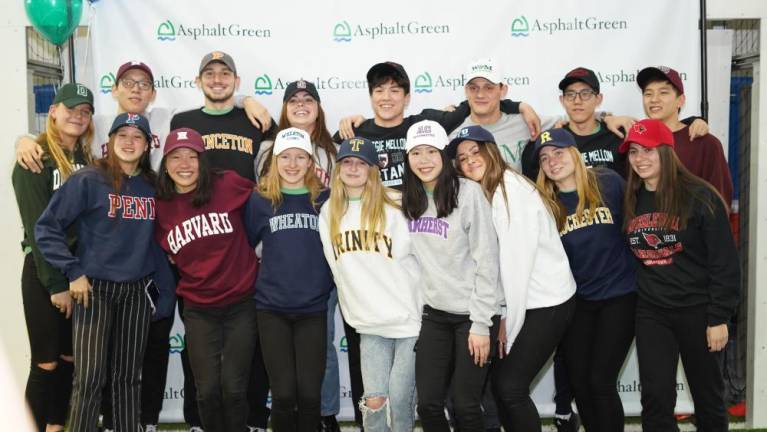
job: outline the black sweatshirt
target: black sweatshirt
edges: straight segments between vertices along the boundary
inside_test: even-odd
[[[663,308],[679,308],[700,305],[708,305],[708,324],[712,326],[727,323],[736,310],[740,297],[740,270],[737,251],[730,228],[728,217],[721,199],[708,189],[700,186],[700,194],[711,203],[713,213],[708,205],[698,200],[693,200],[693,210],[685,228],[680,231],[678,219],[672,221],[669,228],[660,227],[662,221],[666,219],[668,215],[656,211],[655,194],[641,187],[637,197],[636,216],[627,225],[627,237],[632,251],[641,264],[637,270],[638,295],[647,301]]]

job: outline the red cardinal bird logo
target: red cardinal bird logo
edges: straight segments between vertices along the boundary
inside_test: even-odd
[[[642,235],[648,245],[656,249],[660,246],[663,242],[658,236],[654,234],[650,234],[642,233]]]

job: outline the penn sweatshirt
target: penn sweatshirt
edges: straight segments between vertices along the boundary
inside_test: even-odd
[[[339,303],[345,320],[360,333],[390,338],[414,337],[419,335],[422,303],[419,286],[420,268],[413,252],[407,221],[399,208],[385,206],[385,225],[379,233],[361,229],[361,216],[362,202],[358,199],[348,201],[348,206],[340,222],[339,233],[334,239],[330,236],[330,207],[327,202],[320,212],[320,232],[325,256],[333,274],[338,289]],[[374,239],[368,246],[364,241],[368,238]]]
[[[408,222],[415,254],[423,268],[423,295],[425,304],[445,312],[468,315],[472,323],[470,332],[479,335],[488,335],[492,317],[500,312],[498,285],[499,264],[498,243],[493,225],[490,206],[478,183],[461,178],[457,206],[447,217],[438,218],[434,200],[429,196],[428,208],[420,218]]]
[[[500,278],[507,309],[506,321],[507,353],[510,349],[524,324],[526,310],[555,306],[564,303],[576,293],[576,284],[553,216],[545,205],[536,188],[520,175],[507,170],[504,175],[504,182],[506,189],[506,201],[500,186],[495,192],[492,201],[492,214],[493,222],[498,238],[500,262]]]

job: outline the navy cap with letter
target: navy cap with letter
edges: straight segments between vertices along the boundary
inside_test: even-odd
[[[457,148],[463,141],[469,140],[477,142],[497,144],[496,143],[494,136],[486,129],[478,125],[473,125],[462,128],[458,133],[456,137],[452,139],[446,148],[447,155],[452,159],[456,158]]]
[[[133,127],[139,129],[144,135],[148,143],[152,143],[152,135],[149,123],[147,118],[139,114],[126,112],[118,115],[113,122],[108,135],[111,137],[119,129],[125,126]]]
[[[67,108],[72,108],[81,104],[88,104],[94,112],[94,100],[92,92],[84,85],[77,83],[70,83],[62,86],[57,92],[51,105],[55,105],[62,102]]]
[[[342,142],[337,155],[336,160],[338,162],[348,157],[356,157],[364,161],[369,165],[373,166],[377,166],[379,161],[378,157],[378,153],[373,143],[367,139],[359,137],[353,137]]]
[[[542,148],[548,146],[552,146],[562,148],[577,146],[575,139],[572,133],[562,128],[552,128],[541,133],[534,144],[534,150],[533,154],[536,161],[539,159],[539,155]]]
[[[292,96],[301,91],[305,91],[309,94],[318,102],[320,102],[320,97],[316,87],[313,83],[302,79],[295,81],[291,82],[287,87],[283,98],[283,102],[287,102]]]

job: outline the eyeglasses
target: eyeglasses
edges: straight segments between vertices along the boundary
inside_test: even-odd
[[[570,102],[575,101],[576,97],[580,97],[581,101],[587,101],[593,98],[597,93],[592,90],[586,89],[577,92],[575,91],[568,91],[564,92],[564,96],[565,100],[570,101]]]
[[[128,89],[133,89],[137,84],[139,89],[145,91],[149,90],[153,88],[153,83],[149,81],[136,81],[128,78],[124,78],[119,81]]]
[[[65,106],[66,109],[68,114],[69,115],[73,117],[77,117],[89,119],[93,114],[91,110],[87,108],[70,108]]]

